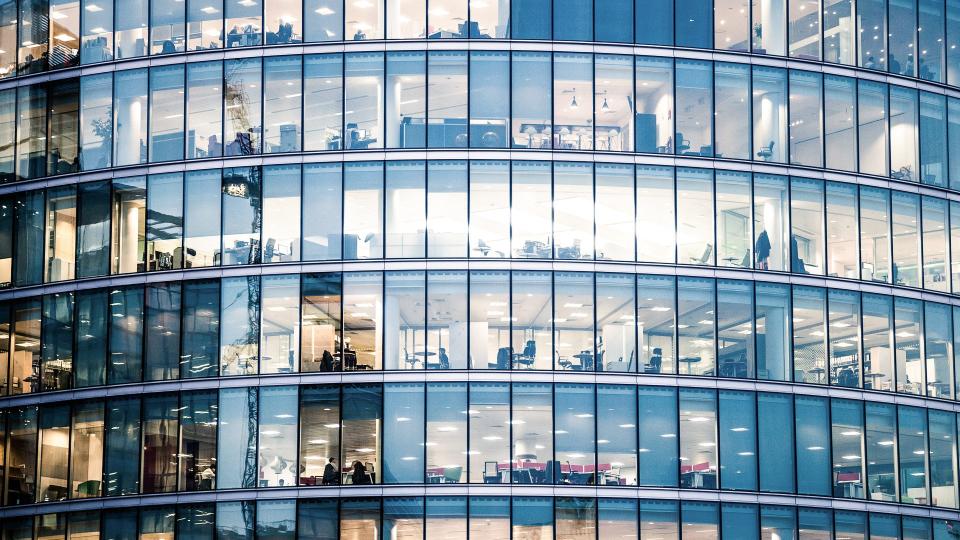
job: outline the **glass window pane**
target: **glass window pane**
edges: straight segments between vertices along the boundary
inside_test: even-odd
[[[793,343],[794,381],[817,384],[827,384],[826,371],[826,298],[825,289],[801,286],[795,286],[793,290]]]
[[[139,467],[141,448],[140,397],[131,398],[114,398],[107,402],[107,418],[106,441],[104,461],[105,495],[110,496],[139,494]]]
[[[107,384],[117,384],[140,381],[142,377],[143,331],[144,290],[140,287],[129,287],[110,291],[110,301],[111,321],[108,334],[110,343],[110,360],[107,367]]]
[[[424,362],[427,369],[467,369],[468,355],[468,323],[467,304],[468,298],[467,273],[463,271],[429,271],[427,275],[427,325],[426,348]]]
[[[378,162],[349,163],[344,172],[344,241],[343,259],[372,258],[381,258],[383,254],[382,236],[383,232],[383,165]]]
[[[470,146],[476,148],[506,148],[510,143],[508,136],[508,125],[510,121],[510,56],[507,52],[485,51],[471,51],[469,63],[469,98]],[[498,6],[507,2],[488,3],[484,0],[474,0],[471,9],[473,20],[470,25],[477,24],[478,13],[477,4],[482,1],[484,5]],[[471,27],[471,33],[476,31]]]
[[[831,75],[825,75],[824,80],[824,91],[823,95],[824,107],[823,111],[825,164],[829,168],[851,171],[856,170],[856,153],[849,150],[857,147],[857,102],[856,79]],[[877,129],[882,129],[882,125],[876,125]]]
[[[673,78],[673,60],[668,58],[646,57],[638,56],[635,61],[636,95],[636,132],[635,151],[653,153],[674,153],[673,104],[674,89]],[[678,136],[677,145],[681,142]],[[642,9],[638,13],[648,10]]]
[[[146,286],[145,319],[146,334],[144,376],[144,380],[164,380],[177,379],[179,375],[181,322],[180,318],[182,299],[180,282],[170,282]]]
[[[554,167],[553,204],[553,218],[556,258],[561,259],[593,259],[594,253],[593,244],[594,220],[589,211],[583,212],[584,208],[592,208],[594,188],[593,183],[593,165],[588,163],[555,163]]]
[[[338,163],[327,164],[319,163],[303,165],[303,186],[302,203],[304,209],[322,208],[329,219],[315,220],[307,220],[302,223],[302,259],[306,261],[315,260],[329,260],[341,258],[343,238],[343,190],[342,165]]]
[[[467,439],[467,420],[469,412],[467,402],[467,383],[431,383],[427,385],[426,410],[426,471],[427,483],[438,481],[442,483],[460,483],[466,481]]]
[[[831,457],[829,411],[829,401],[825,398],[797,395],[795,398],[796,428],[797,482],[797,493],[828,496],[831,492],[830,482],[831,478]]]
[[[221,307],[220,372],[222,376],[256,374],[258,367],[258,328],[260,317],[260,276],[224,278],[221,282]]]
[[[300,484],[309,486],[322,485],[340,485],[342,478],[342,471],[347,470],[339,464],[340,446],[340,388],[336,385],[302,386],[300,401],[300,457],[301,469],[299,475]],[[301,531],[320,528],[315,516],[308,522],[300,522]],[[301,538],[328,538],[321,535],[314,536],[302,535]],[[334,501],[334,516],[336,513],[336,501]]]
[[[386,63],[386,130],[387,148],[422,148],[426,146],[426,62],[425,53],[421,51],[400,51],[388,53]]]
[[[894,406],[888,404],[868,403],[866,405],[866,440],[865,444],[867,469],[867,486],[870,500],[889,501],[896,501],[896,476],[895,459],[896,410]]]
[[[179,444],[180,463],[179,490],[184,491],[211,490],[215,488],[216,464],[216,448],[218,413],[218,397],[216,391],[203,391],[181,393],[180,421],[181,433]]]
[[[510,329],[511,319],[509,309],[510,281],[508,272],[476,270],[470,272],[470,369],[494,369],[505,370],[511,368]]]
[[[552,384],[532,383],[512,383],[512,402],[513,406],[511,419],[513,444],[513,483],[526,484],[535,484],[554,483],[556,472],[543,467],[553,456],[554,445],[552,433],[553,401]],[[517,521],[515,516],[514,525],[516,531]],[[514,497],[514,505],[519,500]]]
[[[676,373],[675,361],[676,300],[676,279],[669,276],[637,276],[637,307],[638,349],[642,363],[640,368],[642,373]]]
[[[348,53],[345,58],[344,76],[345,80],[345,89],[344,102],[352,104],[344,113],[345,132],[344,136],[346,143],[343,148],[353,149],[384,148],[384,120],[383,89],[384,57],[383,53]]]
[[[222,182],[220,169],[208,171],[191,171],[186,173],[184,201],[184,251],[185,257],[184,266],[188,268],[196,267],[217,266],[220,262],[221,198]]]
[[[945,200],[924,196],[922,200],[922,232],[923,266],[923,286],[927,289],[945,292],[949,291],[947,263],[947,246],[949,241],[946,224],[947,216],[947,208]]]
[[[128,70],[116,73],[114,77],[114,122],[113,126],[114,140],[114,165],[119,166],[145,163],[147,159],[147,148],[148,76],[147,69]],[[119,31],[117,41],[121,39]],[[128,6],[132,11],[134,6]],[[118,56],[120,51],[118,42]]]
[[[547,162],[514,162],[512,168],[512,201],[523,201],[523,204],[512,205],[512,246],[513,256],[517,258],[550,258],[552,254],[551,227],[551,165]]]
[[[821,181],[796,178],[791,178],[791,223],[792,227],[791,242],[791,271],[795,273],[810,274],[824,274],[824,269],[823,259],[824,255],[824,185]]]
[[[512,538],[516,539],[531,538],[552,538],[554,534],[554,516],[553,499],[549,497],[512,497],[513,510],[512,517]]]
[[[886,47],[888,34],[887,25],[887,0],[861,0],[857,4],[857,18],[859,42],[859,56],[858,65],[867,69],[886,70],[887,60],[886,55],[887,51]]]
[[[859,347],[860,311],[860,296],[859,292],[830,289],[828,293],[830,377],[830,384],[848,387],[860,387]]]
[[[856,48],[855,50],[854,5],[853,0],[823,0],[823,35],[824,61],[849,65],[855,65]]]
[[[717,416],[716,391],[680,388],[680,487],[687,488],[717,489],[718,484],[717,437]]]
[[[429,51],[427,71],[429,75],[427,91],[428,104],[427,147],[463,148],[467,147],[468,79],[468,64],[467,53],[462,51]],[[439,5],[431,5],[429,16],[433,18],[435,13],[446,12],[441,2]],[[458,0],[445,0],[449,4]],[[454,12],[457,7],[448,5]]]
[[[226,48],[261,45],[261,38],[262,8],[260,3],[252,3],[241,0],[224,0],[225,8],[225,28],[229,28],[226,43]]]
[[[789,125],[787,118],[788,98],[786,70],[759,66],[753,66],[753,149],[759,161],[785,163],[787,155],[787,132]]]
[[[790,148],[790,163],[818,167],[823,166],[823,156],[821,132],[822,128],[821,116],[822,104],[821,90],[823,79],[820,73],[790,70],[789,134]]]
[[[924,183],[943,187],[947,186],[947,154],[948,150],[946,98],[927,92],[920,92],[919,125],[920,147],[920,169],[916,179]]]
[[[426,256],[425,243],[426,222],[425,161],[393,161],[386,164],[386,258],[414,258]],[[363,210],[369,212],[369,206]]]
[[[890,191],[861,185],[860,192],[860,209],[861,279],[871,281],[890,282],[890,258],[891,254],[890,237]]]
[[[848,498],[864,498],[864,460],[862,455],[863,441],[864,417],[863,405],[858,401],[835,399],[831,401],[832,440],[833,480],[833,496]]]
[[[385,273],[385,294],[383,335],[385,360],[384,369],[392,370],[405,369],[424,369],[427,360],[426,345],[425,274],[421,271],[394,271]]]
[[[551,108],[553,99],[550,86],[552,66],[550,53],[525,52],[512,52],[511,103],[513,113],[511,133],[514,148],[545,149],[551,148],[552,131]],[[526,16],[526,20],[538,20],[542,18],[531,14]],[[518,29],[514,28],[514,37],[517,37]]]
[[[334,150],[343,148],[342,130],[343,126],[343,93],[344,89],[343,66],[343,54],[318,54],[304,56],[303,117],[311,119],[304,127],[304,149],[308,151],[315,150]],[[321,7],[318,11],[325,9]]]
[[[262,125],[262,117],[260,84],[261,80],[261,58],[248,58],[246,59],[226,60],[224,66],[224,80],[225,136],[224,140],[226,145],[224,155],[230,156],[249,155],[260,153]],[[246,0],[227,0],[231,2],[243,2]],[[259,30],[256,30],[257,39],[259,39]],[[228,19],[228,26],[232,23]]]
[[[302,328],[300,348],[301,358],[300,372],[324,372],[342,370],[340,341],[342,333],[342,277],[338,272],[328,274],[304,274],[302,284],[301,313],[300,317]]]
[[[634,135],[634,124],[636,117],[632,110],[633,96],[633,61],[631,57],[623,55],[594,55],[594,76],[596,97],[594,106],[596,150],[630,151]],[[603,8],[632,10],[632,5],[626,0],[616,0],[596,5],[598,32],[608,29],[615,31],[626,28],[629,32],[629,13],[626,19],[619,19],[617,23],[603,24],[599,19]],[[633,38],[628,34],[623,41],[629,41]]]
[[[187,50],[194,50],[217,49],[223,48],[223,0],[188,0],[187,11],[187,25],[188,45]]]
[[[637,453],[637,400],[635,387],[627,385],[597,385],[597,410],[603,413],[605,420],[597,423],[598,465],[598,484],[604,486],[637,485],[638,474]]]
[[[714,246],[714,185],[713,171],[708,169],[677,168],[677,245],[678,261],[683,264],[706,265],[714,265],[716,258]],[[646,238],[649,231],[642,236],[638,233],[638,238]]]
[[[750,67],[746,65],[717,62],[714,68],[716,136],[716,156],[738,159],[750,159],[750,130]]]
[[[596,274],[597,328],[597,369],[603,371],[628,372],[637,372],[636,342],[637,326],[634,276],[629,274]]]
[[[150,0],[150,7],[151,37],[150,35],[151,49],[150,54],[155,55],[183,52],[185,47],[185,6],[186,2],[174,0]]]
[[[722,377],[751,378],[755,377],[754,364],[754,331],[755,317],[753,311],[754,286],[752,282],[721,279],[717,281],[718,375]]]
[[[470,484],[488,484],[509,483],[510,474],[510,389],[508,383],[480,382],[471,382],[469,388],[469,458]]]
[[[918,173],[918,96],[917,91],[893,86],[890,91],[890,176],[896,179],[911,181],[917,181],[921,179]]]
[[[187,64],[186,80],[187,88],[187,158],[220,157],[223,153],[222,130],[223,114],[223,99],[222,90],[223,64],[218,61]]]
[[[44,281],[53,282],[74,278],[76,262],[76,219],[77,201],[76,192],[73,187],[63,187],[48,190],[46,204],[45,255],[44,259],[45,271]]]
[[[293,373],[299,366],[299,342],[300,322],[298,310],[299,306],[300,275],[275,275],[262,277],[262,305],[260,327],[260,373]]]
[[[718,248],[717,261],[720,266],[751,268],[751,234],[750,229],[751,219],[751,177],[749,173],[729,171],[718,171],[716,175],[717,235]]]
[[[892,191],[892,229],[893,251],[893,280],[895,284],[917,287],[921,285],[921,272],[922,264],[920,248],[921,235],[920,222],[920,200],[918,195],[897,191]]]
[[[713,126],[711,105],[713,101],[713,80],[712,66],[710,62],[694,60],[677,60],[676,65],[676,108],[678,115],[676,120],[674,149],[677,155],[710,156],[714,155],[712,132]],[[696,13],[684,9],[684,18],[696,19]]]
[[[102,75],[86,76],[81,78],[80,139],[80,162],[82,170],[91,170],[109,167],[112,163],[112,121],[110,117],[112,110],[113,74],[100,74]]]
[[[858,227],[857,222],[859,211],[856,185],[834,182],[826,182],[826,223],[827,253],[826,272],[828,276],[858,279],[858,265],[857,240]]]
[[[673,487],[678,485],[681,462],[679,457],[678,428],[678,412],[677,389],[668,387],[642,387],[638,388],[638,402],[639,418],[638,431],[640,435],[638,452],[639,464],[639,485]]]
[[[719,391],[719,425],[720,471],[720,479],[723,489],[757,490],[756,435],[756,407],[755,394],[751,392],[729,391]]]
[[[169,161],[183,158],[183,66],[161,66],[150,69],[150,162]]]
[[[17,87],[17,142],[16,149],[17,153],[16,168],[18,179],[31,179],[46,175],[47,129],[47,114],[48,104],[46,87],[42,85]]]
[[[957,468],[955,459],[956,449],[956,415],[952,412],[930,409],[928,413],[930,434],[929,435],[929,463],[932,504],[939,507],[952,508],[957,508]]]
[[[790,57],[816,61],[821,59],[821,50],[820,21],[821,15],[820,0],[788,0],[787,4],[788,24],[788,53]]]
[[[787,394],[757,393],[757,404],[758,417],[757,430],[759,475],[759,486],[762,491],[792,493],[796,487],[793,473],[795,460],[794,449],[794,404],[793,397]]]
[[[343,282],[344,306],[343,331],[344,335],[343,368],[348,371],[357,370],[382,369],[382,346],[381,341],[383,329],[383,278],[381,273],[374,272],[345,273]]]
[[[276,262],[288,262],[300,260],[301,190],[301,165],[294,165],[263,166],[262,233],[263,240],[261,260],[265,263]]]
[[[554,470],[547,470],[548,482],[577,485],[596,485],[598,481],[596,463],[596,446],[594,434],[596,413],[595,386],[591,384],[567,384],[559,383],[554,386],[556,403],[564,404],[554,411],[555,428],[554,433],[556,460],[566,464],[566,472],[562,465]]]
[[[257,167],[238,167],[223,169],[221,210],[222,220],[222,241],[221,264],[229,265],[255,264],[261,262],[261,251],[260,246],[262,222],[262,191],[261,169]]]
[[[593,148],[593,129],[591,125],[594,119],[594,99],[592,55],[569,53],[555,53],[553,65],[554,89],[553,87],[554,138],[553,147],[558,149],[577,150],[588,150]],[[577,0],[554,0],[558,2],[572,2]],[[573,14],[564,12],[565,18]]]
[[[636,213],[637,261],[666,262],[675,262],[677,247],[675,243],[676,235],[675,228],[676,210],[674,172],[673,167],[659,167],[638,165],[636,169]]]
[[[887,85],[871,81],[858,80],[857,119],[859,130],[858,140],[859,144],[860,171],[864,173],[886,176],[892,171],[888,168],[887,143]],[[828,137],[827,143],[832,142]],[[828,134],[832,131],[828,127]]]
[[[123,9],[116,10],[114,22],[117,51],[117,59],[134,57],[147,55],[147,21],[150,16],[147,0],[132,0],[123,4]],[[102,0],[106,2],[110,0]]]
[[[431,258],[450,257],[465,257],[469,251],[467,244],[468,211],[467,196],[468,183],[467,176],[468,161],[428,161],[427,166],[427,253]]]
[[[303,33],[301,13],[303,5],[297,0],[267,0],[264,7],[264,21],[265,45],[299,43],[303,41]]]
[[[343,441],[341,462],[345,464],[344,469],[349,472],[344,483],[355,484],[379,483],[378,463],[381,449],[378,439],[378,427],[383,421],[382,415],[383,399],[381,385],[350,384],[343,387],[342,394],[342,432],[355,434],[353,441]]]
[[[903,503],[928,504],[929,496],[926,463],[925,457],[928,453],[926,436],[927,426],[927,418],[923,409],[913,407],[899,406],[897,420],[898,434],[900,501]]]
[[[254,487],[256,475],[256,447],[257,411],[258,404],[256,388],[228,388],[220,390],[219,403],[217,454],[217,488],[229,488]]]
[[[166,270],[183,268],[183,250],[182,246],[183,230],[183,177],[181,172],[149,176],[147,184],[147,215],[146,224],[147,270]]]
[[[169,457],[177,453],[178,413],[179,398],[177,394],[163,394],[158,396],[153,396],[144,402],[143,418],[142,491],[146,493],[160,493],[176,491],[177,463]]]
[[[714,30],[713,41],[717,49],[745,52],[750,50],[750,40],[751,36],[749,7],[748,0],[717,0],[714,4]],[[754,18],[759,21],[759,6],[755,6]],[[763,50],[761,45],[758,41],[756,53],[763,54]],[[757,33],[759,34],[761,23],[757,22]]]
[[[215,376],[218,370],[220,295],[220,282],[215,280],[199,281],[184,282],[182,321],[182,336],[180,370],[180,378],[191,378]]]
[[[257,487],[290,486],[296,485],[296,477],[293,466],[296,462],[298,394],[298,387],[281,386],[264,388],[260,391],[259,414],[258,449],[259,463]]]

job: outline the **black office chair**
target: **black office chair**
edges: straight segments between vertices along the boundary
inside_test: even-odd
[[[653,349],[653,354],[650,359],[649,364],[644,368],[644,373],[650,373],[657,374],[661,372],[662,364],[662,349],[658,347]]]
[[[517,363],[530,367],[535,363],[536,353],[536,342],[533,340],[527,340],[523,352],[517,358]]]
[[[771,159],[773,156],[773,150],[775,143],[772,139],[767,146],[763,147],[757,152],[757,157],[767,160]]]
[[[508,347],[501,347],[498,351],[496,365],[496,369],[503,370],[509,370],[511,366],[510,364],[511,354],[511,349]]]

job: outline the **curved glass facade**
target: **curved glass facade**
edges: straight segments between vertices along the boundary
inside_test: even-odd
[[[467,540],[949,540],[960,533],[960,0],[0,0],[0,540]]]

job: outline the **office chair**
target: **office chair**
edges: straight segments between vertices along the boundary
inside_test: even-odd
[[[767,146],[763,147],[757,152],[757,156],[762,159],[769,160],[773,157],[773,150],[775,142],[771,140]]]
[[[712,254],[713,246],[708,243],[705,248],[704,252],[699,258],[693,257],[689,258],[695,264],[707,264],[710,262],[710,258]]]
[[[690,141],[685,139],[682,133],[678,132],[676,134],[676,154],[683,154],[685,151],[690,149]]]
[[[644,368],[644,373],[651,373],[656,374],[661,372],[662,364],[662,349],[658,347],[653,349],[653,355],[651,356],[649,364]]]

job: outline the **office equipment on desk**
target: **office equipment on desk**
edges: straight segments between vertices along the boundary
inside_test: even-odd
[[[97,480],[87,480],[77,485],[76,492],[78,498],[87,497],[99,497],[101,481]]]

